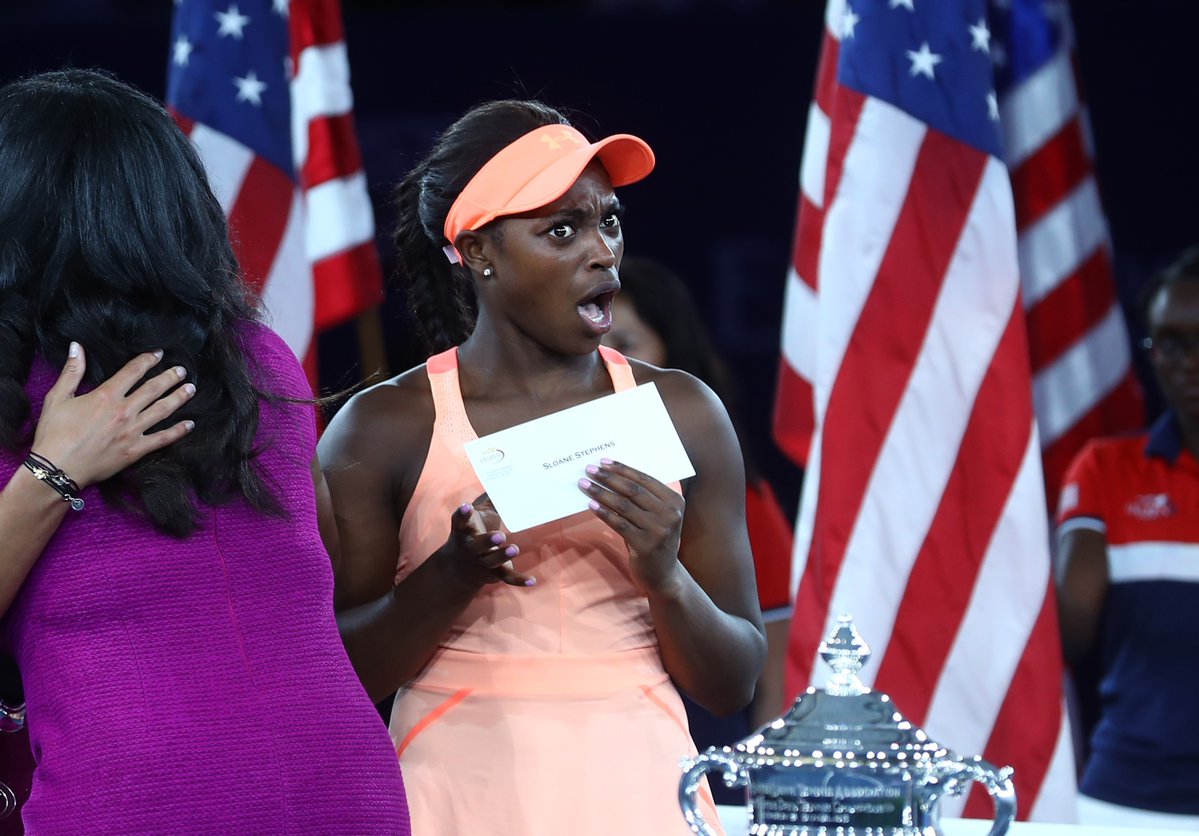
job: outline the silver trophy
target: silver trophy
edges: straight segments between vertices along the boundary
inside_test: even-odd
[[[1017,811],[1010,766],[999,769],[977,757],[963,758],[933,741],[898,712],[889,697],[864,686],[857,675],[870,652],[847,614],[841,616],[832,634],[820,644],[819,652],[834,672],[825,690],[807,689],[786,713],[732,747],[712,748],[684,763],[678,798],[692,833],[716,836],[696,807],[696,792],[705,773],[720,768],[726,785],[748,788],[749,836],[939,836],[939,802],[946,794],[959,795],[974,781],[981,783],[993,799],[995,814],[990,836],[1005,834]]]

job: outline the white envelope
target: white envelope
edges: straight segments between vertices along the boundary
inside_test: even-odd
[[[587,510],[589,498],[577,485],[587,464],[599,464],[601,458],[610,458],[644,472],[667,484],[694,475],[694,470],[654,382],[587,402],[465,443],[465,453],[508,530],[519,531]]]

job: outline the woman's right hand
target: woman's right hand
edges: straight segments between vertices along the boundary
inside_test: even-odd
[[[502,582],[515,586],[528,587],[536,584],[536,578],[515,571],[512,559],[520,552],[516,544],[506,544],[507,536],[501,529],[499,516],[487,495],[483,494],[472,503],[465,503],[452,513],[451,531],[446,543],[440,550],[443,562],[463,583],[478,587],[491,583]]]
[[[192,384],[179,385],[187,372],[181,367],[170,368],[137,386],[138,382],[161,361],[162,352],[143,353],[132,359],[109,379],[87,394],[75,395],[83,378],[86,362],[82,347],[72,342],[62,373],[43,399],[43,409],[35,431],[32,450],[64,472],[82,488],[106,479],[150,453],[178,441],[194,427],[193,421],[180,421],[165,429],[147,434],[148,429],[168,418],[193,396],[195,390]]]

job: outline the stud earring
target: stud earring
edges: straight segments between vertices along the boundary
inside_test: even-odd
[[[482,274],[485,277],[491,277],[494,271],[493,271],[492,267],[488,266],[483,269]]]

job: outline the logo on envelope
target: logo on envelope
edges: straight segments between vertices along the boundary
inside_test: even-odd
[[[491,447],[484,450],[479,453],[479,459],[482,464],[490,465],[494,465],[502,462],[505,457],[505,453],[501,448]]]

